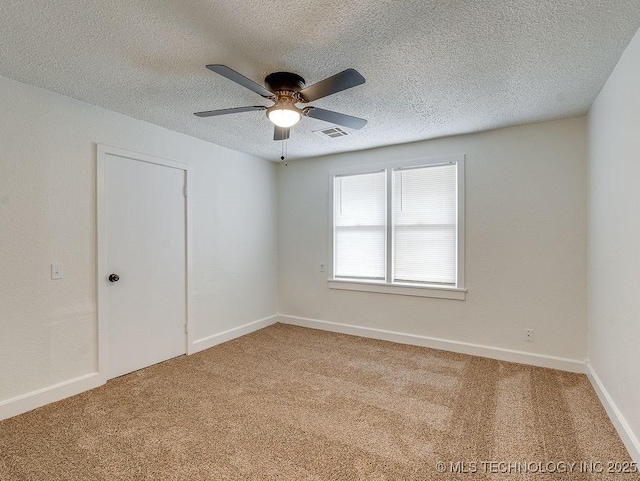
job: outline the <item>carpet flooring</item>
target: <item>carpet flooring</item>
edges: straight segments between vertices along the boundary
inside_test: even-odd
[[[0,423],[0,477],[1,481],[80,480],[162,480],[405,481],[441,479],[608,479],[639,480],[638,474],[619,474],[607,471],[632,471],[631,461],[586,376],[446,352],[278,324],[189,357],[183,356],[110,381],[104,386]]]

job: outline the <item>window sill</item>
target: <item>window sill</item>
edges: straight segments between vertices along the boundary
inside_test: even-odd
[[[389,294],[424,297],[459,300],[466,300],[466,289],[434,286],[395,285],[342,280],[328,280],[328,287],[331,289],[371,292]]]

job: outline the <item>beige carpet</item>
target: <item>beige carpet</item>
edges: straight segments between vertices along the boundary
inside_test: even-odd
[[[243,480],[345,480],[389,481],[445,479],[640,479],[636,474],[581,473],[608,469],[608,461],[630,462],[629,456],[585,376],[468,356],[282,325],[276,325],[193,356],[178,358],[113,380],[105,386],[0,423],[0,480],[48,480]],[[549,463],[590,462],[595,464],[563,468]],[[522,475],[526,469],[548,471]],[[511,466],[488,463],[511,462]],[[557,474],[557,469],[574,472]]]

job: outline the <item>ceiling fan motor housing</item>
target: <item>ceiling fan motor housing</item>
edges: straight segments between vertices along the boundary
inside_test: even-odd
[[[297,92],[304,88],[305,84],[305,79],[296,74],[288,72],[275,72],[268,75],[265,79],[265,83],[270,90],[274,92],[284,91]]]
[[[304,100],[301,97],[298,93],[304,86],[305,82],[303,78],[296,74],[288,72],[276,72],[268,75],[265,79],[265,86],[275,93],[274,105],[267,109],[266,114],[269,119],[277,126],[288,128],[298,122],[304,113],[295,104]]]

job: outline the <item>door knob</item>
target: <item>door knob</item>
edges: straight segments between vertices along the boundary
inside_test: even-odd
[[[113,283],[116,282],[118,282],[120,278],[119,277],[117,274],[110,274],[108,278],[109,281]]]

